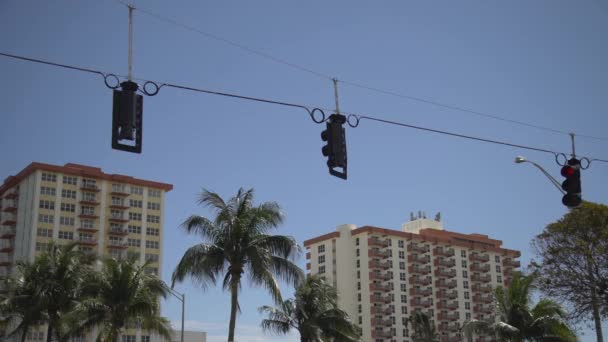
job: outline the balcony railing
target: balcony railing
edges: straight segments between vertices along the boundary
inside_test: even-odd
[[[490,294],[485,295],[477,294],[473,296],[473,302],[476,303],[484,303],[488,304],[493,302],[494,301],[494,297]]]
[[[444,313],[440,312],[438,315],[438,320],[441,321],[455,321],[459,319],[459,314],[456,310],[456,312],[452,312]]]
[[[474,284],[472,287],[473,291],[480,292],[488,293],[493,291],[492,286],[489,284]]]
[[[480,282],[487,283],[491,281],[491,276],[490,274],[486,274],[482,275],[477,273],[471,277],[471,280],[475,282]]]
[[[125,197],[130,195],[130,194],[127,190],[126,186],[112,186],[111,193],[111,195],[119,196],[123,196]]]
[[[443,288],[447,288],[451,289],[456,287],[457,285],[457,283],[455,279],[450,281],[441,280],[437,280],[435,284],[436,287]]]
[[[435,270],[435,275],[436,277],[447,278],[452,278],[456,276],[456,271],[455,269],[451,269],[439,268]]]
[[[510,258],[506,258],[504,259],[503,260],[503,266],[506,267],[519,268],[520,266],[520,261],[514,260]]]
[[[371,246],[375,246],[384,248],[389,246],[389,241],[385,239],[375,238],[377,237],[373,237],[368,239],[368,245]]]
[[[388,304],[392,302],[392,298],[391,300],[390,296],[385,296],[371,295],[370,298],[370,303],[377,303],[384,304]]]
[[[98,228],[94,226],[90,227],[80,226],[82,227],[77,228],[78,231],[89,232],[97,232],[98,230]]]
[[[377,260],[370,260],[368,264],[369,268],[372,269],[381,269],[385,270],[390,268],[390,263],[388,262],[381,262]]]
[[[452,248],[439,247],[435,247],[433,251],[433,255],[438,256],[449,257],[453,257],[455,254],[454,249]]]
[[[445,323],[438,325],[439,331],[442,332],[459,332],[461,327],[460,326],[458,323],[448,324],[449,323]]]
[[[110,221],[119,222],[127,222],[130,220],[126,218],[125,215],[120,214],[111,214],[109,218]]]
[[[388,258],[389,256],[390,255],[388,250],[384,251],[383,251],[376,249],[371,249],[368,251],[368,255],[369,257]]]
[[[393,337],[392,333],[389,331],[384,331],[372,330],[372,338],[376,338],[381,339],[389,338]]]
[[[127,235],[129,234],[127,229],[121,228],[112,227],[109,229],[109,233],[115,235]]]
[[[126,243],[122,241],[109,240],[108,243],[108,247],[115,248],[126,248],[128,247]]]
[[[14,260],[12,256],[8,255],[9,256],[4,256],[0,257],[0,267],[4,267],[9,266],[13,264]]]
[[[475,305],[473,308],[473,312],[476,313],[490,314],[494,312],[495,312],[495,308],[493,306],[489,305]]]
[[[407,261],[410,263],[425,264],[430,262],[430,256],[428,255],[419,255],[416,254],[412,255],[408,255]]]
[[[432,294],[432,289],[430,288],[410,288],[409,293],[412,296],[428,296]]]
[[[490,265],[488,264],[481,265],[479,264],[471,264],[470,267],[471,271],[476,272],[489,272],[490,270]]]
[[[409,273],[425,275],[430,273],[431,271],[431,270],[430,266],[422,267],[415,267],[412,265],[408,267],[408,269]]]
[[[443,290],[441,291],[437,291],[436,294],[436,298],[439,299],[454,299],[458,297],[458,294],[456,290],[448,291]]]
[[[392,320],[390,319],[384,319],[372,318],[371,323],[374,326],[379,326],[388,327],[392,326]]]
[[[454,267],[455,265],[456,264],[454,259],[436,259],[434,260],[434,264],[435,266]]]
[[[0,230],[0,239],[11,239],[15,237],[16,233],[16,227],[10,227],[8,226],[1,229]]]
[[[472,253],[468,256],[471,261],[488,262],[489,260],[489,255],[487,254]]]
[[[370,283],[370,291],[381,291],[386,292],[391,291],[391,287],[388,285],[384,285],[376,283]]]
[[[87,238],[81,237],[78,239],[78,243],[81,245],[86,245],[93,246],[97,245],[97,239],[91,238]]]
[[[446,301],[445,303],[443,302],[439,302],[437,303],[437,307],[438,309],[449,310],[454,310],[458,308],[458,302],[456,301]]]
[[[86,183],[82,183],[81,188],[81,190],[86,191],[91,191],[96,192],[100,191],[96,184],[89,183],[85,182]]]
[[[379,273],[375,272],[370,272],[369,277],[370,280],[379,280],[383,281],[390,280],[390,275],[388,274]]]
[[[429,299],[425,300],[421,300],[418,298],[416,299],[411,299],[410,301],[410,305],[413,307],[422,308],[426,308],[431,306],[432,305],[432,301]]]
[[[409,280],[410,284],[417,285],[424,285],[422,286],[430,285],[432,282],[431,277],[417,277],[413,276],[409,278]]]
[[[384,308],[380,306],[372,306],[370,310],[371,314],[376,315],[374,314],[390,315],[392,312],[393,311],[389,308]]]
[[[429,247],[425,245],[415,243],[411,243],[408,245],[408,249],[411,251],[419,253],[425,253],[429,252]]]

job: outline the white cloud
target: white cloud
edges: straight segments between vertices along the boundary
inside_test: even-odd
[[[237,324],[235,338],[235,342],[299,342],[298,334],[294,332],[286,336],[277,336],[269,334],[265,334],[259,326],[248,324]],[[226,342],[227,340],[228,323],[205,322],[194,320],[186,320],[184,323],[185,330],[198,331],[202,331],[207,333],[207,342]],[[172,325],[176,331],[181,329],[181,321],[173,321]]]

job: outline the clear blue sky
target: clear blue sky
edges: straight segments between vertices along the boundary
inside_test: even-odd
[[[477,232],[503,240],[505,247],[522,250],[522,265],[531,259],[530,238],[566,212],[556,189],[532,166],[513,164],[515,155],[523,155],[543,165],[557,177],[559,170],[551,155],[468,141],[364,121],[357,129],[348,129],[349,179],[345,181],[329,176],[321,153],[320,126],[313,123],[303,111],[163,88],[157,97],[145,98],[143,154],[139,155],[110,150],[111,94],[100,77],[0,57],[0,115],[1,177],[13,174],[33,161],[61,164],[72,162],[102,167],[106,171],[173,183],[176,188],[166,197],[164,280],[168,280],[175,264],[194,239],[177,228],[190,213],[209,214],[194,203],[202,186],[230,197],[240,186],[256,188],[258,200],[276,200],[283,206],[287,219],[279,232],[294,236],[299,241],[334,230],[335,225],[350,223],[398,229],[412,211],[441,212],[447,229],[466,233]],[[596,136],[607,136],[608,84],[608,1],[392,1],[380,2],[347,1],[265,2],[171,1],[134,1],[138,6],[308,68],[346,80],[567,131]],[[138,77],[325,107],[333,107],[332,82],[276,63],[136,12],[135,22],[134,73]],[[0,51],[127,74],[127,9],[113,0],[62,1],[2,0],[0,4]],[[342,110],[374,114],[393,120],[562,151],[570,148],[567,136],[506,123],[343,85],[340,95]],[[187,317],[190,326],[205,329],[219,342],[226,331],[229,297],[216,288],[203,292],[186,282],[176,288],[187,293]],[[261,341],[256,308],[271,301],[263,291],[245,287],[241,298],[240,341]],[[583,173],[584,199],[606,203],[608,164],[597,163]],[[580,138],[577,151],[586,156],[608,158],[607,142]],[[172,321],[179,321],[180,303],[170,300],[162,310]],[[583,341],[593,340],[588,331]]]

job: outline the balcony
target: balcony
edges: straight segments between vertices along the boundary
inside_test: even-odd
[[[472,290],[476,292],[478,292],[489,293],[493,291],[492,286],[489,284],[484,285],[482,284],[475,284],[472,286]]]
[[[388,249],[387,251],[381,251],[378,249],[370,249],[372,250],[368,250],[368,257],[387,258],[390,256]]]
[[[462,337],[455,335],[445,336],[445,335],[440,337],[440,342],[460,342],[462,341]]]
[[[115,202],[113,201],[109,207],[112,209],[125,210],[129,209],[131,207],[122,202]]]
[[[440,258],[434,260],[434,265],[437,266],[450,267],[454,267],[456,264],[454,259],[448,259]]]
[[[453,301],[445,302],[442,301],[437,303],[437,309],[444,310],[454,310],[458,308],[458,303],[457,301]]]
[[[512,276],[514,271],[513,270],[512,268],[505,268],[503,272],[505,276]]]
[[[409,293],[412,296],[430,296],[432,293],[432,289],[430,288],[410,288]]]
[[[455,311],[457,312],[452,312],[446,313],[440,312],[438,315],[438,320],[441,321],[455,321],[459,320],[459,312]]]
[[[504,267],[519,268],[520,266],[520,261],[514,260],[510,258],[506,258],[504,259],[503,260],[503,265]]]
[[[374,315],[379,314],[386,315],[390,315],[392,312],[390,308],[383,308],[380,306],[372,306],[370,310],[371,314]]]
[[[99,192],[100,190],[97,186],[96,184],[84,183],[83,183],[80,189],[83,191],[94,192]]]
[[[368,239],[368,245],[371,246],[382,247],[380,248],[388,247],[389,245],[389,241],[386,239],[381,239],[376,237],[372,237]]]
[[[439,325],[438,326],[438,330],[441,332],[459,332],[460,330],[460,325],[457,323],[450,324],[448,323],[443,323]],[[446,337],[448,336],[443,336]]]
[[[15,226],[16,224],[16,218],[7,218],[9,219],[5,219],[2,223],[2,225],[7,226]]]
[[[370,272],[369,275],[369,279],[373,281],[373,280],[377,280],[384,281],[390,280],[390,275],[377,272]]]
[[[12,256],[2,256],[4,257],[0,257],[0,267],[5,267],[10,266],[12,265],[14,261]]]
[[[449,258],[449,257],[453,257],[455,254],[454,250],[453,248],[449,248],[441,247],[438,246],[433,249],[433,255],[436,256],[441,256]]]
[[[97,240],[92,238],[82,238],[82,237],[76,242],[80,245],[91,246],[96,246],[97,244]]]
[[[475,262],[473,261],[484,262],[488,262],[489,260],[489,255],[487,254],[471,253],[469,256],[469,260]]]
[[[409,279],[410,284],[415,285],[419,285],[426,286],[431,284],[432,282],[431,277],[427,276],[428,277],[421,277],[411,276]]]
[[[376,330],[372,330],[372,338],[377,339],[375,338],[381,339],[385,339],[392,338],[393,336],[391,332],[389,331]]]
[[[436,292],[436,298],[439,299],[456,299],[458,296],[458,294],[456,290],[449,291],[443,290]]]
[[[17,203],[14,201],[9,201],[9,203],[1,210],[4,212],[16,213],[17,211]]]
[[[415,308],[426,308],[431,307],[432,303],[433,302],[429,299],[425,300],[422,300],[418,297],[410,300],[410,305]]]
[[[6,193],[7,194],[3,197],[6,199],[16,199],[18,196],[18,189],[14,189]]]
[[[511,285],[512,280],[513,279],[509,277],[505,277],[504,280],[504,285],[507,287]]]
[[[443,280],[437,280],[435,284],[436,287],[441,288],[445,288],[452,289],[456,287],[457,285],[457,283],[455,279],[448,281],[446,281],[442,279]]]
[[[487,283],[491,281],[491,275],[489,274],[485,274],[483,275],[476,273],[471,276],[471,280],[474,282],[480,282]]]
[[[110,228],[109,230],[109,234],[112,235],[125,236],[129,234],[128,230],[127,230],[123,228]]]
[[[129,221],[130,220],[123,215],[121,215],[111,214],[109,217],[109,221],[114,222],[125,223]]]
[[[408,255],[407,261],[410,263],[425,264],[430,262],[430,256],[428,255],[419,255],[416,254],[412,255]]]
[[[479,294],[475,294],[473,297],[473,302],[476,303],[481,303],[488,304],[493,302],[494,301],[494,297],[490,294],[484,295]]]
[[[391,327],[392,325],[392,320],[390,319],[384,319],[372,318],[371,323],[374,326]]]
[[[454,269],[439,268],[435,270],[435,275],[436,277],[445,278],[452,278],[456,276],[456,270]]]
[[[381,262],[377,260],[370,260],[368,264],[369,268],[372,269],[379,269],[386,270],[390,268],[390,266],[391,266],[389,262]]]
[[[390,296],[385,296],[371,295],[370,298],[370,303],[383,304],[388,304],[392,302],[392,298],[391,300]]]
[[[408,267],[408,272],[413,274],[417,274],[424,275],[428,274],[432,271],[431,270],[430,266],[422,267],[415,267],[412,265]]]
[[[130,194],[127,190],[126,186],[112,186],[111,192],[110,194],[114,196],[128,197]]]
[[[482,265],[475,263],[476,264],[471,264],[470,267],[471,271],[476,272],[483,272],[483,273],[491,271],[490,270],[490,265],[488,264]]]
[[[120,249],[125,249],[128,247],[126,243],[122,241],[117,241],[109,240],[107,246],[109,247],[107,248]]]
[[[16,228],[14,227],[7,227],[0,230],[0,239],[11,239],[15,237],[16,233]]]
[[[377,283],[370,283],[370,287],[369,285],[370,291],[379,291],[386,292],[391,291],[391,287],[388,285],[384,285]]]
[[[0,244],[0,253],[12,253],[14,250],[14,242],[11,240],[8,241],[10,242]]]
[[[84,211],[78,215],[79,218],[86,219],[96,219],[99,217],[94,213],[96,212]]]
[[[425,245],[414,243],[410,243],[408,246],[408,250],[414,252],[421,253],[425,253],[429,252],[429,247]]]
[[[98,228],[94,227],[84,227],[82,226],[76,229],[79,231],[84,232],[89,232],[93,233],[98,231]]]
[[[489,305],[475,305],[473,308],[473,312],[475,313],[479,313],[488,314],[494,313],[495,309],[493,306]]]
[[[94,199],[84,199],[78,202],[82,205],[92,206],[96,206],[100,204],[99,202]]]

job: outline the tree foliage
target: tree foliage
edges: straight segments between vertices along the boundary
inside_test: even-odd
[[[258,308],[260,312],[267,314],[268,318],[263,320],[261,325],[264,331],[268,331],[281,335],[287,334],[292,328],[299,332],[301,342],[319,342],[323,341],[346,342],[353,342],[361,340],[358,327],[353,324],[346,313],[338,308],[338,296],[335,288],[320,277],[315,275],[306,277],[306,281],[296,288],[295,298],[280,302],[277,307],[265,306]]]
[[[421,311],[414,311],[408,319],[409,324],[411,325],[412,331],[411,337],[413,342],[439,342],[439,336],[434,325],[429,316],[425,313]]]
[[[539,260],[531,263],[532,268],[537,271],[541,279],[540,286],[541,290],[549,296],[569,304],[570,318],[576,321],[594,319],[599,340],[601,340],[601,315],[608,318],[608,206],[585,202],[580,207],[571,211],[558,221],[550,224],[534,239],[533,244]]]

